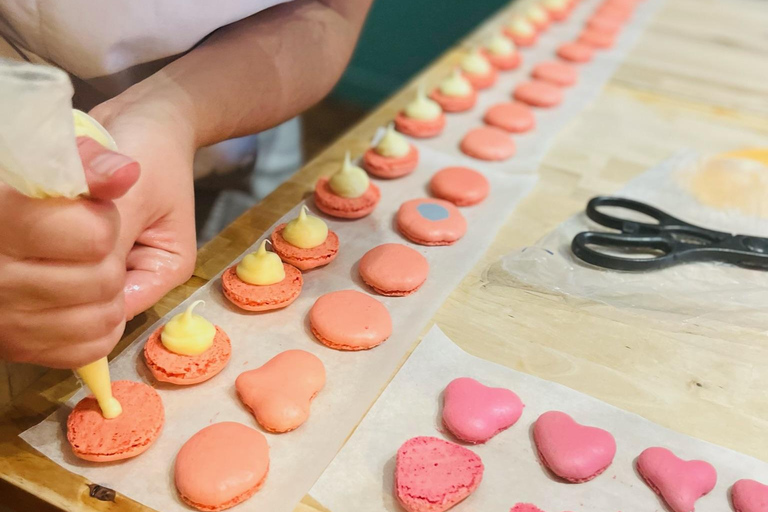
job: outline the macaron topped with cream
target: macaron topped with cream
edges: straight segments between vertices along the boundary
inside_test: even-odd
[[[395,130],[394,123],[390,123],[381,139],[364,153],[362,163],[368,173],[379,178],[391,179],[404,176],[412,172],[417,167],[419,154],[418,149],[401,134]]]
[[[477,93],[471,82],[465,77],[460,68],[455,68],[451,74],[442,81],[432,92],[430,97],[438,103],[445,112],[461,112],[471,109],[475,104],[477,100]]]
[[[485,55],[482,48],[476,48],[465,56],[461,61],[460,65],[464,75],[476,90],[485,89],[492,86],[496,82],[497,74],[494,67]]]
[[[525,14],[526,18],[532,23],[539,32],[545,30],[549,25],[551,21],[549,13],[538,3],[533,3],[526,9]]]
[[[498,69],[503,70],[511,70],[517,68],[521,62],[521,57],[513,41],[506,37],[501,33],[497,33],[488,40],[483,47],[483,52],[491,64]]]
[[[551,19],[555,21],[562,21],[566,19],[570,13],[571,9],[571,4],[569,0],[542,0],[542,4],[548,13]]]
[[[247,311],[266,311],[285,307],[292,303],[300,294],[303,284],[303,278],[299,269],[287,263],[283,263],[278,254],[266,250],[268,240],[263,240],[257,251],[246,255],[238,264],[228,269],[222,276],[222,287],[224,295],[236,306]]]
[[[307,206],[302,206],[299,215],[288,223],[278,225],[271,236],[274,251],[278,254],[283,261],[301,270],[307,270],[328,264],[336,257],[339,246],[338,236],[332,231],[328,229],[327,225],[322,219],[308,214]]]
[[[435,100],[428,98],[425,91],[424,84],[419,84],[415,98],[395,117],[395,125],[398,131],[407,135],[418,138],[430,138],[439,135],[442,131],[445,125],[445,117],[442,107]]]
[[[225,367],[231,356],[231,342],[226,333],[202,316],[194,313],[194,309],[204,302],[198,300],[190,304],[185,311],[174,316],[163,326],[152,333],[144,347],[144,356],[147,367],[158,381],[181,385],[190,385],[206,381],[216,375]]]
[[[356,219],[369,215],[379,202],[381,195],[378,187],[372,183],[364,170],[351,162],[350,154],[348,151],[341,166],[330,178],[324,177],[318,180],[315,189],[315,204],[320,210],[329,215],[341,218]]]
[[[538,38],[538,32],[534,24],[525,17],[520,15],[515,15],[508,23],[504,29],[504,34],[511,39],[512,39],[515,44],[522,47],[528,47],[534,45]]]

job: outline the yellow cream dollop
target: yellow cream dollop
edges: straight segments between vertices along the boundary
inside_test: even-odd
[[[537,4],[532,4],[526,11],[526,15],[528,19],[536,23],[545,23],[549,21],[549,16],[546,11],[541,6]]]
[[[528,37],[536,33],[535,27],[526,19],[520,16],[515,16],[509,24],[508,27],[512,34],[523,37]]]
[[[411,150],[410,144],[404,136],[403,136],[394,129],[394,124],[390,123],[387,127],[384,135],[375,147],[373,151],[382,156],[392,158],[398,158],[406,156]]]
[[[324,243],[327,238],[328,230],[326,223],[322,219],[307,214],[307,210],[306,206],[302,206],[299,216],[287,223],[282,232],[282,237],[290,244],[299,248],[308,249],[316,247]]]
[[[75,129],[75,134],[77,137],[82,136],[87,136],[95,140],[103,146],[113,151],[117,151],[117,146],[113,138],[101,124],[87,114],[77,109],[73,109],[73,118]]]
[[[418,87],[416,98],[404,108],[405,117],[421,120],[433,120],[438,118],[442,113],[442,109],[439,104],[426,96],[425,90],[423,84]]]
[[[341,169],[332,175],[329,181],[329,185],[332,191],[337,195],[347,198],[356,198],[362,196],[370,186],[370,181],[366,172],[361,168],[351,163],[350,153],[347,152]]]
[[[748,149],[735,150],[718,155],[722,158],[743,159],[751,160],[762,163],[764,166],[768,166],[768,148],[746,148]]]
[[[567,0],[543,0],[546,7],[555,10],[562,10],[566,8],[568,4]]]
[[[466,56],[461,63],[461,68],[466,72],[473,75],[485,75],[491,71],[491,65],[483,54],[477,49]]]
[[[510,39],[497,32],[485,45],[486,50],[491,54],[497,56],[507,56],[512,54],[516,51],[516,47]]]
[[[466,79],[458,68],[456,68],[449,77],[445,79],[440,83],[439,88],[440,91],[443,95],[453,97],[464,97],[470,95],[473,90],[471,83]]]
[[[244,282],[254,285],[269,285],[278,283],[284,280],[285,276],[285,272],[283,264],[279,256],[272,252],[268,252],[266,249],[267,240],[264,240],[257,251],[249,254],[244,257],[236,267],[236,274]]]
[[[193,356],[201,354],[212,346],[216,333],[216,329],[214,325],[201,316],[193,314],[193,309],[204,301],[199,300],[192,303],[184,313],[177,314],[166,323],[161,333],[161,343],[170,351],[182,355]]]
[[[100,409],[104,418],[109,419],[118,417],[122,412],[122,407],[118,400],[112,396],[111,381],[109,371],[107,358],[104,357],[77,369],[76,372],[93,394],[96,399]]]

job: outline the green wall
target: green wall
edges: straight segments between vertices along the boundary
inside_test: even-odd
[[[505,0],[375,0],[354,56],[350,65],[332,94],[335,98],[368,107],[380,102],[417,72],[497,10],[511,1]]]

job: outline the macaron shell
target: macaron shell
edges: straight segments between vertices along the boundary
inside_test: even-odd
[[[325,213],[332,216],[340,218],[356,219],[364,217],[368,215],[373,211],[380,200],[381,196],[379,188],[373,183],[369,183],[369,187],[361,196],[353,198],[348,198],[340,196],[334,193],[329,184],[329,178],[325,177],[319,179],[316,185],[314,198],[316,206]]]
[[[487,73],[483,74],[475,74],[464,72],[463,75],[476,90],[480,90],[489,88],[494,85],[497,79],[497,72],[495,68],[491,67]]]
[[[467,223],[460,211],[450,202],[438,199],[431,199],[426,198],[407,201],[401,205],[396,216],[396,221],[399,231],[408,239],[418,244],[431,246],[450,245],[456,242],[466,233]]]
[[[370,349],[384,342],[392,334],[392,320],[386,307],[380,302],[367,294],[353,290],[343,290],[325,294],[318,299],[312,307],[309,314],[310,325],[313,333],[320,342],[334,349],[354,351]]]
[[[460,144],[460,148],[462,152],[471,157],[487,161],[500,161],[507,160],[515,154],[516,148],[515,144],[509,133],[501,129],[492,126],[472,129],[465,135]]]
[[[153,388],[140,382],[124,381],[113,381],[112,386],[113,395],[122,405],[122,415],[112,419],[104,418],[96,400],[92,395],[79,401],[67,418],[67,438],[76,456],[85,460],[97,462],[115,461],[134,457],[146,451],[160,434],[164,423],[164,409],[160,397]]]
[[[433,120],[422,120],[410,118],[399,112],[395,118],[395,126],[398,131],[407,135],[418,138],[431,138],[440,134],[444,128],[446,120],[444,113],[441,113],[439,117]]]
[[[558,87],[548,82],[537,80],[520,83],[515,89],[513,94],[515,99],[532,106],[547,108],[554,107],[562,102],[562,90]]]
[[[317,267],[326,265],[335,259],[339,248],[339,240],[337,235],[329,229],[327,239],[319,246],[308,249],[299,248],[292,245],[283,238],[281,233],[286,224],[281,224],[276,227],[271,236],[271,239],[274,251],[280,256],[283,261],[301,270],[309,270]]]
[[[300,294],[303,284],[303,278],[301,272],[295,267],[287,263],[283,263],[285,278],[278,283],[267,285],[253,285],[243,281],[238,277],[235,266],[230,267],[222,275],[222,289],[226,298],[236,306],[247,311],[267,311],[286,307],[296,300]]]
[[[578,77],[578,69],[572,65],[559,61],[548,61],[539,63],[535,66],[531,73],[533,78],[545,81],[561,87],[567,87],[576,84]]]
[[[242,373],[237,377],[235,385],[238,396],[243,403],[251,412],[259,424],[269,432],[282,433],[294,430],[300,426],[309,418],[311,402],[324,386],[326,378],[325,366],[317,356],[302,350],[288,350],[277,355],[259,368]]]
[[[576,41],[574,42],[570,42],[564,43],[558,47],[557,56],[563,59],[577,63],[585,63],[591,61],[593,57],[594,51],[593,46]]]
[[[427,278],[429,270],[429,264],[424,256],[414,249],[401,244],[392,243],[378,246],[370,250],[361,258],[358,268],[363,281],[380,294],[388,296],[406,296],[418,290]]]
[[[176,488],[182,500],[189,505],[201,511],[218,511],[230,508],[248,499],[262,487],[267,476],[269,468],[269,448],[265,436],[253,428],[234,422],[221,422],[204,428],[190,438],[181,448],[176,458],[174,471]]]
[[[768,486],[754,480],[746,479],[736,481],[731,489],[731,499],[735,512],[768,512]]]
[[[215,326],[215,334],[212,346],[200,354],[192,356],[179,354],[170,351],[163,345],[161,337],[164,325],[154,331],[147,341],[144,347],[144,360],[152,375],[159,381],[180,385],[191,385],[206,381],[221,372],[231,358],[231,345],[230,338],[219,326]]]
[[[387,157],[380,155],[371,147],[365,152],[362,160],[363,166],[368,173],[376,177],[386,179],[392,179],[401,177],[410,174],[418,166],[419,154],[418,149],[411,144],[409,153],[402,157]]]
[[[435,89],[430,95],[431,98],[438,103],[445,112],[461,112],[469,110],[474,106],[477,100],[477,91],[473,89],[471,93],[465,96],[448,96],[442,93],[439,89]]]
[[[522,61],[522,59],[519,52],[515,51],[507,55],[496,55],[484,50],[483,53],[490,63],[496,68],[503,71],[507,71],[515,69],[519,67]]]
[[[608,33],[614,35],[622,29],[622,22],[613,17],[597,14],[595,14],[587,20],[586,25],[587,28],[595,31]]]
[[[532,110],[527,104],[520,102],[506,102],[491,106],[486,112],[484,118],[484,122],[489,125],[506,131],[512,133],[522,133],[527,132],[535,128],[535,117]]]
[[[615,36],[612,34],[595,30],[594,29],[586,28],[581,33],[578,40],[583,43],[599,49],[606,49],[612,47],[615,41]]]
[[[673,512],[690,512],[694,510],[696,501],[701,497],[709,493],[716,485],[717,477],[716,470],[708,462],[697,460],[686,461],[679,458],[667,449],[659,447],[653,447],[645,450],[638,456],[636,464],[637,470],[652,490],[662,497]]]
[[[538,39],[538,32],[533,32],[532,34],[525,36],[515,34],[508,29],[505,28],[503,32],[505,36],[511,39],[517,46],[522,47],[529,47],[534,46]]]
[[[447,167],[434,174],[430,181],[430,190],[435,197],[449,201],[457,206],[470,206],[480,203],[488,196],[490,189],[490,184],[485,176],[479,172],[465,167]]]

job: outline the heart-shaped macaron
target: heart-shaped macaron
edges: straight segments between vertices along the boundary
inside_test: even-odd
[[[451,508],[469,496],[478,486],[482,479],[484,467],[480,457],[468,449],[453,443],[433,437],[415,437],[405,442],[397,452],[395,475],[395,490],[398,501],[409,512],[442,512]]]
[[[743,479],[736,482],[731,489],[731,499],[735,512],[768,512],[768,486],[754,480],[747,479]]]
[[[486,442],[498,433],[510,427],[520,418],[524,405],[516,394],[508,389],[488,387],[473,379],[465,377],[453,380],[446,388],[444,393],[443,422],[447,429],[459,440],[474,444]]]
[[[577,483],[589,481],[603,472],[612,462],[616,452],[616,443],[614,437],[605,430],[595,427],[579,424],[568,415],[558,411],[549,411],[541,415],[534,424],[533,436],[542,464],[556,475],[570,482]]]
[[[659,447],[652,447],[642,451],[637,460],[637,470],[646,482],[667,504],[673,512],[690,512],[694,511],[696,501],[701,497],[709,493],[715,486],[717,479],[716,469],[706,461],[696,460],[686,461],[679,458],[667,449]]]

